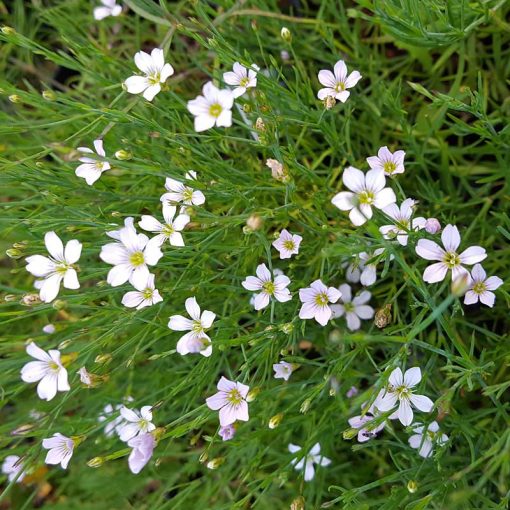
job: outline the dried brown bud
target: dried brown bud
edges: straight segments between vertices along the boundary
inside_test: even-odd
[[[379,329],[383,329],[391,323],[391,312],[392,304],[387,304],[382,308],[377,310],[376,315],[375,313],[374,323]]]

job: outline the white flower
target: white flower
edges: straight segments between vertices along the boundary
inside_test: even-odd
[[[350,94],[350,93],[347,89],[354,87],[362,77],[358,71],[353,71],[348,77],[346,64],[341,59],[334,65],[334,73],[328,70],[321,70],[318,74],[319,82],[326,87],[321,89],[320,88],[317,95],[318,99],[323,100],[329,96],[341,101],[342,103],[346,102]]]
[[[103,414],[98,417],[98,421],[101,423],[103,422],[107,422],[104,429],[104,432],[107,437],[111,437],[116,432],[119,436],[122,429],[126,424],[126,422],[120,414],[120,410],[124,407],[122,404],[115,405],[115,409],[111,404],[107,404],[103,410]],[[111,418],[116,414],[115,418]]]
[[[297,458],[293,459],[291,463],[295,468],[297,470],[304,470],[304,480],[308,482],[314,478],[315,474],[314,464],[325,467],[331,464],[331,460],[321,455],[320,454],[320,444],[316,443],[307,454],[298,461]],[[301,451],[301,447],[291,443],[287,447],[292,454]]]
[[[232,439],[235,435],[236,429],[234,424],[231,424],[224,427],[220,427],[218,434],[219,434],[223,441],[227,441]]]
[[[136,291],[130,291],[125,294],[122,299],[122,304],[128,308],[132,308],[136,307],[137,310],[159,303],[159,302],[164,301],[159,292],[155,287],[155,275],[148,273],[138,273],[133,275],[132,280],[132,285],[135,287]]]
[[[229,85],[237,87],[232,92],[235,99],[241,96],[246,92],[248,88],[255,88],[257,84],[257,80],[256,75],[260,68],[253,63],[250,69],[248,69],[243,66],[238,62],[235,62],[233,66],[233,71],[225,72],[223,76],[224,81]]]
[[[175,315],[171,316],[168,324],[168,328],[174,331],[190,331],[181,337],[177,344],[176,349],[179,354],[184,355],[191,353],[199,353],[206,357],[210,356],[212,352],[212,346],[210,337],[206,334],[206,330],[211,328],[216,316],[213,312],[206,310],[202,312],[194,296],[185,300],[185,308],[192,319],[188,319],[180,315]]]
[[[153,452],[156,442],[152,434],[148,433],[144,433],[130,439],[127,443],[131,448],[133,448],[128,458],[128,462],[129,468],[133,474],[138,474],[145,466],[149,461],[153,454]]]
[[[395,151],[393,154],[385,145],[379,149],[377,156],[372,156],[367,158],[367,162],[372,169],[383,170],[385,175],[390,176],[395,174],[404,173],[405,170],[404,165],[405,152],[402,150]]]
[[[379,423],[375,421],[381,413],[373,403],[365,414],[353,417],[348,420],[349,425],[353,428],[358,429],[358,434],[357,436],[358,442],[365,442],[373,438],[386,427],[386,420]],[[361,408],[364,409],[364,403]]]
[[[389,378],[389,386],[379,395],[374,404],[380,411],[385,412],[391,410],[398,404],[398,410],[389,418],[392,419],[398,417],[401,423],[406,426],[411,424],[413,420],[413,414],[412,405],[422,412],[430,412],[434,404],[429,398],[423,395],[417,395],[413,393],[413,389],[421,380],[421,371],[419,367],[415,367],[408,369],[403,376],[400,368],[394,369]]]
[[[91,375],[87,370],[86,367],[81,367],[77,373],[80,377],[80,381],[86,386],[88,387],[92,387],[93,383]]]
[[[117,5],[115,0],[100,0],[103,6],[95,7],[93,13],[95,20],[99,20],[98,21],[110,16],[114,16],[115,17],[120,15],[122,11],[122,5]]]
[[[346,269],[346,273],[345,276],[347,281],[351,283],[359,283],[361,275],[361,271],[363,268],[362,262],[358,260],[352,263],[346,262],[342,264],[342,267]]]
[[[332,315],[332,310],[328,303],[335,303],[341,296],[341,292],[333,287],[327,287],[320,279],[315,281],[307,288],[303,288],[299,290],[299,296],[302,304],[299,314],[300,319],[314,319],[323,326],[327,324]]]
[[[78,159],[82,164],[77,167],[75,171],[76,176],[84,179],[88,185],[92,185],[101,177],[102,173],[110,169],[111,167],[109,163],[100,159],[92,158],[88,156],[84,156]],[[103,148],[103,141],[100,139],[93,141],[96,153],[99,158],[105,158],[105,152]],[[87,154],[94,154],[94,151],[86,147],[78,147],[78,151]]]
[[[120,228],[121,229],[106,232],[106,235],[118,241],[120,241],[120,233],[122,232],[123,228],[129,228],[134,229],[134,218],[132,217],[126,217],[124,221],[124,227]]]
[[[62,241],[53,231],[45,233],[45,244],[50,256],[34,255],[26,258],[27,265],[25,269],[38,278],[43,278],[43,280],[36,280],[34,285],[39,291],[39,295],[41,300],[47,303],[51,302],[58,295],[61,281],[65,288],[74,290],[80,287],[74,265],[79,260],[82,248],[82,244],[75,239],[68,241],[64,249]]]
[[[55,465],[60,464],[63,469],[66,469],[73,454],[75,443],[72,439],[59,433],[56,433],[50,438],[43,439],[42,444],[43,448],[48,449],[45,461],[46,464]]]
[[[2,464],[2,473],[8,476],[8,482],[13,482],[16,478],[18,483],[22,481],[26,474],[23,470],[23,464],[20,457],[16,455],[8,455],[4,460]]]
[[[464,304],[473,304],[478,302],[478,299],[482,303],[490,307],[493,307],[495,300],[495,295],[492,291],[496,290],[504,283],[502,279],[496,276],[494,276],[487,278],[486,272],[480,264],[476,264],[471,271],[471,280],[469,286],[469,290],[465,293]]]
[[[126,423],[120,428],[119,436],[122,441],[126,442],[138,435],[153,431],[157,427],[151,422],[152,418],[152,406],[143,406],[139,411],[130,409],[124,406],[120,407],[120,414]]]
[[[352,331],[360,329],[361,325],[360,319],[367,320],[371,319],[374,315],[374,309],[366,304],[371,299],[371,293],[367,291],[362,291],[359,295],[352,299],[351,287],[347,284],[343,284],[338,287],[341,295],[339,304],[331,305],[332,314],[332,318],[342,317],[345,314],[348,329]]]
[[[100,253],[100,258],[105,262],[114,266],[109,272],[107,278],[107,282],[114,287],[124,284],[128,279],[132,284],[135,278],[142,280],[142,276],[146,278],[149,272],[147,265],[154,266],[163,255],[159,247],[156,243],[149,243],[148,237],[143,234],[137,234],[132,222],[128,223],[126,219],[126,226],[118,231],[109,234],[111,238],[113,234],[118,234],[120,242],[113,243],[109,243],[103,246]]]
[[[242,286],[246,289],[252,291],[261,291],[255,295],[254,306],[255,310],[260,310],[268,306],[272,296],[279,302],[286,302],[292,299],[290,292],[286,287],[291,283],[289,278],[283,274],[275,277],[273,282],[272,276],[265,264],[260,264],[256,270],[256,276],[249,276],[242,282]]]
[[[221,90],[214,86],[212,82],[207,82],[203,87],[202,91],[203,95],[199,95],[196,99],[187,102],[187,109],[195,116],[194,127],[196,132],[201,132],[209,129],[215,126],[222,127],[230,127],[232,124],[232,114],[231,110],[234,100],[233,92],[227,89]]]
[[[153,243],[160,248],[168,239],[170,245],[175,246],[185,246],[181,232],[190,221],[190,217],[186,214],[179,214],[175,217],[177,210],[175,206],[164,205],[162,210],[165,223],[162,223],[152,216],[148,215],[142,215],[142,219],[138,224],[143,230],[158,234],[150,240],[149,244]]]
[[[452,272],[452,280],[456,280],[460,276],[468,272],[461,264],[473,265],[480,262],[485,259],[487,255],[485,249],[479,246],[471,246],[458,255],[457,250],[461,241],[459,232],[456,226],[449,224],[444,229],[441,235],[441,238],[444,248],[440,247],[436,242],[425,239],[419,240],[416,247],[416,253],[424,259],[438,262],[427,267],[424,272],[423,276],[423,280],[428,283],[435,283],[443,280],[450,269]]]
[[[358,256],[360,261],[359,266],[361,271],[360,276],[360,283],[364,286],[370,286],[374,284],[377,278],[377,264],[381,262],[380,256],[385,252],[384,248],[379,248],[371,252],[361,252]],[[393,260],[393,255],[390,255],[390,260]]]
[[[55,333],[56,329],[54,325],[52,324],[46,324],[42,329],[43,332],[47,334],[51,334]]]
[[[21,379],[25,382],[30,383],[38,381],[37,392],[39,398],[49,401],[55,397],[57,391],[69,391],[68,376],[67,371],[63,366],[61,362],[60,353],[58,350],[49,350],[47,353],[32,342],[26,348],[27,354],[39,361],[33,361],[26,364],[21,371]]]
[[[233,424],[236,420],[245,421],[249,421],[248,404],[246,400],[249,390],[249,386],[243,384],[238,382],[231,381],[222,376],[217,385],[218,392],[214,395],[206,399],[207,406],[212,410],[219,410],[219,417],[220,425],[223,427]]]
[[[361,171],[353,167],[349,167],[344,170],[342,178],[344,184],[350,191],[346,191],[340,192],[333,197],[332,202],[339,209],[345,211],[350,211],[349,216],[351,221],[355,226],[359,226],[363,224],[368,220],[372,218],[373,213],[372,206],[382,209],[391,203],[396,202],[396,197],[394,191],[390,188],[385,188],[386,183],[386,179],[383,172],[379,170],[370,170],[365,174]]]
[[[426,223],[426,219],[422,217],[418,217],[411,219],[415,202],[413,199],[407,199],[402,202],[400,208],[394,203],[387,206],[382,211],[388,216],[396,222],[391,225],[386,225],[379,228],[379,230],[385,239],[392,239],[396,238],[400,245],[406,246],[408,242],[408,235],[409,231],[415,231],[424,228]]]
[[[205,196],[201,191],[195,190],[179,181],[171,178],[166,178],[165,187],[168,191],[168,193],[163,194],[160,199],[162,203],[169,205],[173,205],[181,202],[185,205],[201,205],[205,203]],[[186,176],[189,180],[193,180],[195,173],[188,172]]]
[[[284,379],[286,382],[289,379],[294,369],[294,365],[285,361],[282,361],[276,364],[273,364],[273,369],[275,373],[274,376],[275,379]]]
[[[426,458],[432,456],[434,444],[441,446],[445,444],[448,440],[448,436],[439,432],[439,426],[437,422],[433,421],[426,427],[420,424],[415,424],[419,426],[412,427],[414,434],[410,436],[408,441],[410,446],[414,449],[419,449],[418,453],[421,457]]]
[[[144,51],[140,51],[136,53],[134,58],[135,64],[138,68],[145,76],[134,75],[127,79],[124,84],[128,92],[132,94],[138,94],[143,93],[143,97],[148,101],[152,101],[155,96],[161,91],[161,86],[168,78],[174,74],[174,70],[172,66],[165,62],[163,49],[155,48],[150,55]]]
[[[279,251],[280,255],[280,259],[284,259],[291,258],[292,255],[299,253],[299,249],[302,238],[301,236],[296,234],[292,234],[285,229],[283,229],[280,233],[278,238],[272,244],[275,249]]]

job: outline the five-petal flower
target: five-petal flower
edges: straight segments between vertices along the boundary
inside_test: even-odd
[[[354,87],[362,77],[358,71],[352,71],[347,77],[347,66],[343,60],[339,60],[334,67],[334,72],[327,70],[321,70],[318,75],[318,78],[320,82],[325,88],[320,89],[317,95],[318,99],[323,100],[330,96],[344,103],[345,103],[350,95],[350,93],[347,89]]]
[[[303,288],[299,290],[299,295],[302,305],[299,314],[300,319],[314,319],[323,326],[327,324],[332,315],[332,310],[329,303],[335,303],[341,296],[341,292],[333,287],[327,287],[320,279],[315,281],[307,288]]]
[[[476,264],[471,271],[471,277],[468,291],[466,293],[464,299],[464,304],[473,304],[478,302],[478,300],[482,303],[492,308],[495,301],[495,295],[493,291],[499,288],[504,283],[502,279],[496,276],[487,277],[486,273],[481,264]]]
[[[89,156],[82,156],[79,160],[82,164],[77,167],[75,171],[76,176],[84,179],[88,185],[92,185],[101,177],[102,173],[110,169],[111,168],[110,164],[102,159],[106,156],[103,146],[103,140],[99,139],[94,141],[95,154],[97,154],[98,158],[92,158]],[[85,154],[94,154],[94,151],[86,147],[78,147],[78,151]]]
[[[291,283],[289,278],[282,274],[275,277],[273,282],[271,273],[265,264],[260,264],[256,270],[256,276],[249,276],[242,282],[242,286],[248,290],[258,292],[255,296],[254,303],[254,309],[260,310],[268,306],[271,297],[280,302],[286,302],[292,299],[290,292],[286,287]]]
[[[249,421],[248,405],[246,398],[250,387],[239,382],[231,381],[222,376],[217,385],[218,392],[214,395],[206,399],[207,406],[212,410],[219,410],[219,418],[221,427],[225,427],[233,423],[238,420],[245,421]]]
[[[232,123],[232,114],[231,109],[234,102],[234,96],[232,91],[225,89],[221,90],[214,86],[213,82],[207,82],[203,87],[202,94],[193,100],[188,101],[187,107],[191,114],[195,116],[194,123],[195,132],[201,132],[209,129],[215,126],[222,127],[230,127]]]

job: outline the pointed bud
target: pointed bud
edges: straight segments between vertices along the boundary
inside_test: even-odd
[[[102,466],[104,462],[104,458],[102,457],[95,457],[93,458],[87,462],[87,465],[92,468],[97,468]]]
[[[268,421],[268,426],[270,429],[274,429],[279,426],[284,416],[284,414],[283,413],[279,413],[270,418],[269,423]]]
[[[416,481],[414,480],[410,480],[407,485],[407,487],[408,491],[412,494],[416,492],[418,488],[418,485]]]
[[[454,296],[459,297],[464,295],[469,288],[471,280],[471,278],[468,272],[464,272],[459,276],[452,281],[451,286],[451,291]]]
[[[292,502],[290,506],[290,510],[304,510],[305,508],[305,500],[303,496],[297,496]]]
[[[54,91],[50,90],[45,90],[42,92],[42,96],[45,100],[50,101],[55,101],[57,98],[56,94]]]
[[[213,470],[218,468],[219,467],[225,462],[225,458],[223,457],[217,457],[208,462],[206,465],[207,468]]]
[[[282,27],[280,34],[282,39],[287,42],[291,42],[292,38],[292,35],[290,31],[287,27]]]
[[[260,388],[253,388],[252,391],[251,389],[247,395],[246,400],[247,402],[251,402],[255,400],[260,392],[261,391]]]
[[[305,415],[308,411],[311,405],[311,399],[306,399],[302,404],[300,408],[300,412]]]
[[[133,156],[131,152],[122,149],[115,152],[115,157],[120,160],[128,160],[132,159]]]
[[[359,432],[358,429],[354,428],[349,428],[344,431],[342,435],[344,440],[350,440],[354,438],[358,433]]]

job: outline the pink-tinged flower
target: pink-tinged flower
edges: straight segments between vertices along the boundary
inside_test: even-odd
[[[440,247],[436,242],[425,239],[419,240],[416,247],[416,253],[421,257],[427,260],[438,262],[427,267],[423,275],[423,280],[428,283],[435,283],[443,280],[449,270],[452,272],[452,280],[456,280],[461,275],[468,272],[461,264],[472,265],[484,260],[487,256],[485,249],[479,246],[471,246],[459,254],[456,253],[461,241],[459,232],[456,226],[448,224],[444,229],[442,233],[441,238],[444,248]]]
[[[476,304],[478,301],[490,307],[493,307],[495,300],[495,295],[492,291],[496,290],[504,283],[502,279],[496,276],[494,276],[487,278],[486,272],[480,264],[476,264],[471,271],[471,280],[469,286],[469,290],[465,293],[464,304]]]
[[[27,354],[39,361],[33,361],[26,364],[21,371],[21,377],[24,382],[30,383],[38,381],[37,392],[39,398],[49,401],[55,397],[57,391],[69,391],[68,376],[67,371],[61,363],[60,354],[59,350],[49,350],[47,353],[32,342],[26,348]]]
[[[318,99],[323,100],[328,97],[333,97],[343,103],[345,103],[351,94],[347,89],[354,87],[362,77],[358,71],[353,71],[347,77],[347,66],[343,60],[339,60],[334,67],[334,72],[327,70],[321,70],[318,74],[319,81],[325,88],[320,89],[317,95]]]
[[[283,229],[280,233],[278,238],[272,244],[275,249],[279,251],[280,259],[284,259],[291,258],[293,254],[298,254],[300,245],[302,238],[301,236],[296,234],[292,234],[285,229]]]
[[[7,475],[9,483],[15,480],[20,483],[26,475],[24,469],[22,460],[19,456],[15,455],[10,455],[5,458],[2,464],[2,473]]]
[[[359,392],[359,391],[356,386],[351,386],[347,392],[346,393],[346,397],[348,398],[352,398],[358,394]]]
[[[374,316],[374,309],[367,304],[371,297],[371,293],[367,291],[363,291],[353,299],[351,288],[348,284],[343,284],[338,287],[341,294],[340,300],[338,304],[331,305],[332,314],[332,318],[337,318],[345,315],[348,329],[352,331],[360,329],[361,325],[361,319],[368,320]]]
[[[118,235],[120,242],[113,243],[109,243],[103,246],[100,253],[100,258],[105,262],[114,266],[109,272],[107,278],[107,282],[114,287],[124,284],[128,279],[132,284],[135,278],[148,278],[149,273],[148,266],[154,266],[163,255],[157,243],[150,243],[148,237],[144,234],[137,234],[132,222],[126,219],[124,229],[107,233],[111,237]]]
[[[202,312],[194,296],[185,300],[185,307],[191,319],[185,317],[180,315],[174,315],[169,318],[168,328],[174,331],[190,331],[182,336],[178,342],[176,348],[177,352],[182,355],[186,355],[190,353],[199,353],[208,358],[212,353],[212,345],[210,337],[205,332],[211,328],[216,316],[212,311],[205,310]]]
[[[152,421],[153,418],[152,413],[152,406],[143,406],[139,411],[130,409],[124,406],[121,406],[120,413],[126,423],[120,428],[119,436],[122,441],[126,442],[135,437],[152,431],[156,428]]]
[[[302,305],[299,314],[300,319],[314,319],[323,326],[327,324],[333,314],[329,303],[335,303],[341,296],[341,292],[333,287],[328,287],[320,280],[316,280],[307,288],[303,288],[299,290],[299,295]]]
[[[52,324],[46,324],[42,329],[43,332],[47,334],[52,334],[56,332],[56,329],[54,325]]]
[[[247,69],[238,62],[235,62],[233,66],[233,71],[225,72],[223,75],[224,82],[235,87],[232,92],[235,99],[245,94],[248,88],[255,88],[257,85],[257,73],[260,69],[256,64],[252,64],[251,68]]]
[[[133,75],[124,82],[127,92],[134,94],[142,94],[147,101],[152,101],[155,96],[161,91],[161,84],[165,83],[168,78],[174,74],[174,70],[172,66],[165,62],[163,49],[155,48],[150,55],[144,51],[140,51],[135,54],[134,60],[137,67],[145,76]]]
[[[432,234],[432,235],[438,233],[441,229],[441,225],[439,221],[435,218],[428,218],[425,223],[424,227],[427,233]]]
[[[294,364],[282,361],[276,364],[273,364],[273,369],[275,373],[274,376],[275,379],[283,379],[286,381],[288,381],[294,369]]]
[[[56,433],[50,438],[43,439],[42,444],[43,448],[48,450],[45,460],[45,464],[55,465],[60,464],[63,469],[66,469],[73,454],[75,444],[72,438],[67,437],[59,433]]]
[[[108,162],[102,159],[106,157],[103,145],[103,140],[98,139],[94,141],[95,154],[99,157],[92,158],[88,156],[82,156],[79,160],[82,164],[77,167],[75,171],[76,176],[84,179],[88,185],[93,185],[101,176],[103,172],[110,170],[111,166]],[[94,154],[94,151],[86,147],[78,147],[78,151],[85,154]]]
[[[136,290],[127,292],[122,299],[122,304],[129,308],[135,308],[139,310],[145,307],[151,306],[160,302],[164,301],[159,292],[155,287],[154,278],[156,277],[152,274],[148,274],[138,273],[132,277],[132,283]]]
[[[400,209],[395,203],[387,206],[382,211],[394,221],[394,224],[380,227],[379,230],[385,239],[396,239],[402,246],[406,246],[408,242],[408,233],[411,231],[415,231],[424,228],[426,223],[425,218],[421,217],[412,218],[415,202],[413,199],[407,199],[402,202]]]
[[[203,193],[188,186],[182,182],[171,178],[166,178],[165,187],[168,192],[162,195],[160,199],[161,202],[166,205],[174,205],[177,203],[181,203],[185,205],[203,205],[206,199]],[[191,180],[196,180],[196,172],[191,171],[186,173],[186,179]]]
[[[195,99],[187,102],[187,107],[191,114],[195,116],[194,123],[195,132],[201,132],[210,129],[215,126],[222,127],[230,127],[232,124],[232,114],[231,110],[234,102],[234,96],[232,91],[226,89],[221,90],[214,86],[213,82],[208,82],[203,86],[202,93],[204,95],[200,95]]]
[[[286,287],[291,283],[289,278],[282,274],[275,277],[273,282],[271,273],[265,264],[260,264],[256,270],[256,276],[249,276],[242,282],[242,286],[246,289],[251,291],[258,292],[255,296],[254,303],[254,309],[260,310],[268,306],[272,297],[280,302],[286,302],[292,299],[290,292]]]
[[[152,434],[148,433],[144,433],[130,439],[127,443],[132,449],[132,450],[128,458],[128,463],[130,471],[134,474],[138,474],[142,470],[152,457],[156,442]]]
[[[100,0],[102,6],[94,8],[93,14],[95,20],[101,20],[107,17],[111,16],[115,17],[120,15],[122,11],[122,5],[117,5],[115,0]]]
[[[389,419],[398,418],[402,424],[406,426],[411,424],[413,420],[413,413],[412,406],[423,412],[430,412],[434,405],[430,398],[423,395],[417,395],[413,393],[413,389],[421,380],[421,371],[419,367],[414,367],[407,370],[403,376],[400,368],[394,369],[389,378],[389,383],[386,389],[381,392],[374,404],[377,409],[382,412],[391,411],[398,403],[398,410]]]
[[[353,167],[349,167],[344,170],[342,178],[344,185],[351,191],[346,191],[340,192],[333,197],[332,202],[336,207],[343,211],[350,211],[349,216],[352,223],[356,226],[362,225],[368,220],[372,218],[373,213],[372,206],[382,209],[392,203],[396,202],[396,197],[394,192],[390,187],[385,187],[386,181],[384,174],[381,170],[370,170],[365,174],[359,169]]]
[[[238,382],[231,381],[222,376],[217,385],[218,392],[214,395],[206,399],[206,403],[209,408],[214,411],[219,410],[219,415],[220,425],[223,427],[233,424],[236,420],[245,421],[249,421],[248,405],[246,398],[250,387]]]
[[[119,436],[123,428],[126,424],[126,422],[120,414],[120,410],[124,407],[122,404],[119,404],[114,407],[110,404],[107,404],[103,409],[103,413],[97,418],[100,423],[106,422],[104,429],[104,434],[108,437],[112,437],[116,432]],[[128,400],[132,400],[131,398]]]
[[[315,471],[314,464],[325,467],[331,464],[331,460],[328,458],[320,455],[320,444],[316,443],[306,455],[299,460],[296,458],[291,461],[292,464],[296,470],[304,470],[304,480],[307,482],[312,480],[315,475]],[[291,443],[287,447],[292,454],[301,451],[301,447]]]
[[[229,425],[222,427],[220,427],[218,434],[219,434],[223,441],[229,441],[235,436],[236,430],[234,423]]]
[[[434,421],[427,426],[424,426],[418,423],[413,429],[414,434],[408,440],[410,446],[414,449],[419,449],[418,454],[424,458],[429,458],[432,454],[434,445],[443,446],[448,440],[448,435],[440,433],[438,423]]]
[[[366,158],[370,168],[384,171],[384,175],[391,176],[395,174],[404,173],[405,170],[404,165],[405,152],[402,150],[395,151],[393,154],[385,145],[379,149],[377,156],[373,156]]]
[[[353,417],[348,420],[349,425],[353,428],[358,430],[357,438],[359,443],[368,441],[376,436],[381,431],[386,427],[386,420],[381,421],[377,419],[381,413],[379,411],[373,403],[365,414]],[[363,410],[364,405],[363,403],[362,408]]]
[[[34,255],[26,258],[27,265],[26,270],[42,280],[36,280],[34,285],[39,291],[40,299],[45,302],[48,303],[54,300],[58,294],[61,281],[65,288],[74,290],[80,287],[75,266],[81,256],[82,244],[78,241],[74,239],[67,242],[65,248],[60,238],[52,231],[46,233],[44,238],[46,247],[51,257],[47,257],[40,255]]]

